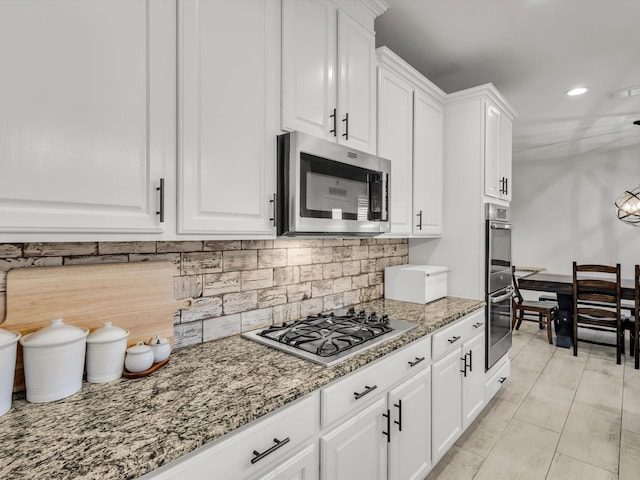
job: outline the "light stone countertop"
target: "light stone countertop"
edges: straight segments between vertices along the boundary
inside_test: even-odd
[[[14,396],[13,408],[0,419],[0,478],[4,480],[40,478],[53,479],[134,479],[172,461],[425,335],[483,306],[483,301],[451,297],[447,297],[424,305],[381,299],[355,305],[356,310],[363,309],[389,314],[391,318],[417,322],[419,327],[392,340],[364,352],[333,367],[327,368],[236,336],[201,344],[174,352],[168,364],[150,376],[135,380],[122,379],[108,384],[84,384],[80,392],[57,402],[36,404],[26,402],[23,394]]]

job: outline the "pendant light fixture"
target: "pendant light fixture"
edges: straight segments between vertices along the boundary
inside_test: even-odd
[[[618,219],[630,225],[640,227],[640,185],[634,189],[625,191],[621,196],[619,196],[615,203]],[[635,120],[633,124],[640,126],[640,120]]]

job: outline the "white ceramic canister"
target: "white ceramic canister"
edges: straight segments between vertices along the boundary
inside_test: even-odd
[[[154,363],[158,363],[168,358],[171,352],[171,345],[166,337],[161,337],[157,335],[150,340],[148,344],[152,349],[154,356]]]
[[[142,372],[149,369],[152,365],[154,361],[154,355],[150,346],[146,345],[142,342],[138,342],[136,345],[127,349],[125,360],[125,367],[129,372],[134,373]]]
[[[123,370],[129,332],[119,327],[112,325],[112,322],[104,322],[103,326],[91,332],[87,338],[87,354],[86,359],[87,381],[93,383],[103,383],[115,380],[121,377]]]
[[[16,361],[17,343],[21,335],[18,333],[0,329],[0,417],[11,409],[13,386]]]
[[[55,401],[71,395],[81,390],[86,347],[86,338],[89,332],[88,328],[81,328],[65,324],[62,318],[51,320],[50,325],[21,338],[20,343],[23,348],[23,356],[27,401],[37,403]]]

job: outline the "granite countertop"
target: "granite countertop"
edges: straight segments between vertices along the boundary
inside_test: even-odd
[[[130,479],[138,477],[172,461],[427,334],[481,307],[482,301],[451,297],[447,297],[424,305],[382,299],[355,305],[356,310],[363,309],[387,313],[392,318],[417,322],[419,327],[390,341],[366,351],[334,367],[326,368],[236,336],[201,344],[174,352],[168,364],[150,376],[135,380],[122,379],[106,384],[84,383],[80,392],[60,401],[41,404],[27,403],[23,394],[15,396],[12,409],[0,419],[1,452],[0,477],[4,480],[31,478],[63,479]]]

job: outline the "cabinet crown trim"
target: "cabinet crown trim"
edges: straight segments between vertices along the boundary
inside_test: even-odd
[[[491,82],[486,84],[448,94],[446,100],[446,104],[453,104],[476,100],[480,98],[488,98],[513,121],[518,115],[516,111]]]
[[[358,4],[359,3],[368,11],[377,17],[381,15],[389,9],[389,4],[384,0],[358,0]]]

